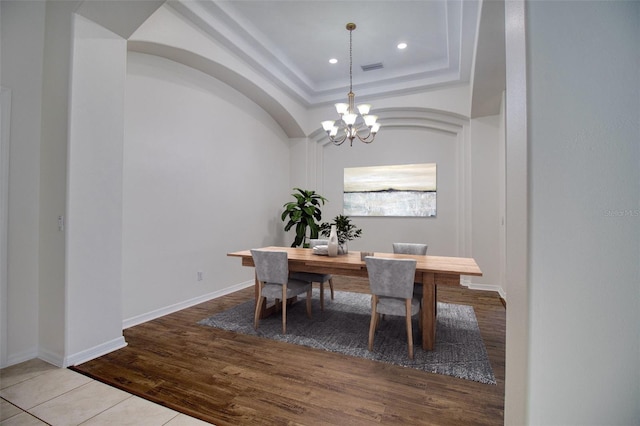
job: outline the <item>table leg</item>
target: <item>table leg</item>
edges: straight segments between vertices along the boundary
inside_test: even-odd
[[[433,350],[435,345],[436,323],[436,286],[434,280],[434,274],[424,272],[422,283],[423,287],[422,316],[422,345],[424,350]]]

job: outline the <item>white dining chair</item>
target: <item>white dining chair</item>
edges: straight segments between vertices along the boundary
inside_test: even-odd
[[[428,247],[428,244],[416,243],[393,243],[393,253],[400,254],[422,255],[426,255]],[[422,284],[418,283],[414,283],[414,295],[422,300],[423,292],[423,288]]]
[[[420,312],[420,302],[413,294],[414,279],[416,268],[416,261],[412,259],[392,259],[372,257],[365,257],[372,297],[368,349],[373,352],[374,337],[379,321],[379,315],[405,316],[408,347],[408,355],[410,359],[414,359],[414,352],[412,322],[412,317]]]
[[[251,252],[255,267],[256,276],[259,282],[258,291],[254,316],[254,328],[257,330],[263,303],[266,298],[272,298],[276,300],[276,304],[281,300],[282,310],[282,333],[286,335],[286,320],[287,300],[298,295],[306,292],[306,302],[307,316],[311,319],[311,298],[312,286],[311,282],[295,279],[289,277],[288,262],[288,254],[284,251],[275,251],[252,249]]]
[[[321,310],[324,311],[324,283],[328,282],[329,284],[331,295],[331,300],[334,300],[334,293],[333,278],[331,274],[304,272],[292,272],[291,275],[292,278],[319,284]],[[317,246],[328,244],[328,240],[322,239],[310,239],[309,244],[311,249]]]

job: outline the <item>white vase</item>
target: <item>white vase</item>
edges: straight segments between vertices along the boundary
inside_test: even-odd
[[[336,225],[331,225],[331,229],[329,238],[328,243],[328,256],[332,257],[336,257],[338,253],[338,240],[337,236]]]

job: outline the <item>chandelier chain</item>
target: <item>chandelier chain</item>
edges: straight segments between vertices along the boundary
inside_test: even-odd
[[[349,52],[350,60],[349,65],[350,85],[350,92],[353,92],[352,85],[352,36],[353,30],[349,30],[350,39],[349,40]]]

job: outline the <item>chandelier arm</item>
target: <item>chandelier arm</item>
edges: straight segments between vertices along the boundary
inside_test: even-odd
[[[364,140],[369,138],[371,136],[371,132],[369,131],[366,136],[363,136],[359,133],[361,132],[356,132],[356,137],[357,135],[358,139],[364,142]]]
[[[364,143],[367,144],[368,144],[372,143],[375,139],[375,135],[369,139],[367,138],[363,139],[359,137],[359,140]]]
[[[340,138],[335,138],[331,136],[329,136],[329,140],[335,145],[338,146],[342,144],[347,139],[347,135],[346,133]]]
[[[356,133],[357,138],[362,142],[365,143],[372,143],[375,138],[375,134],[374,134],[369,131],[369,133],[364,137],[362,136],[358,133]]]

